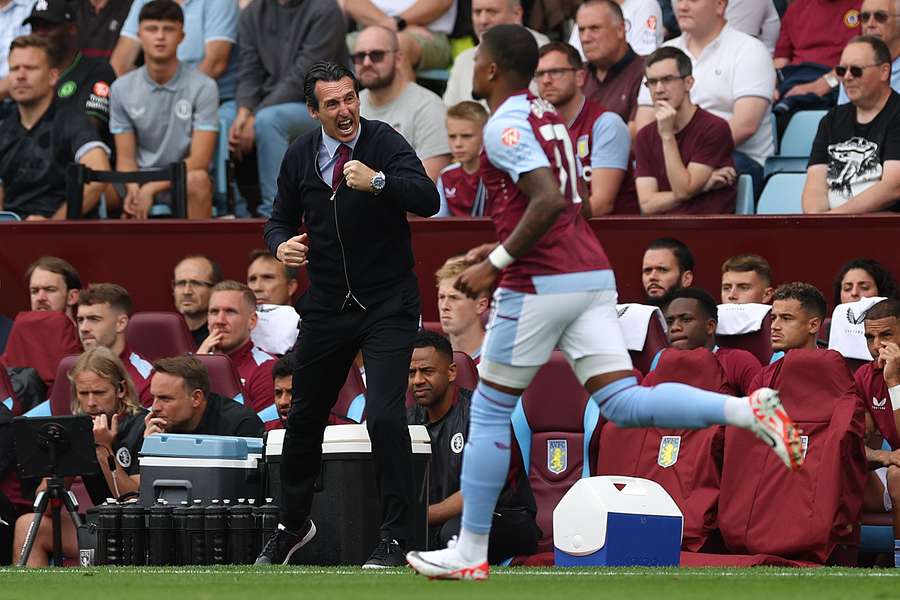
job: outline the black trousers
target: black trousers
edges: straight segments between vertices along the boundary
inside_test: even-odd
[[[382,513],[382,536],[406,541],[411,535],[411,506],[415,497],[411,450],[404,405],[413,343],[419,323],[420,303],[417,283],[412,278],[412,283],[403,285],[384,301],[366,307],[350,306],[341,311],[316,309],[306,297],[301,302],[302,320],[295,352],[297,361],[293,377],[293,399],[282,450],[280,520],[286,528],[294,530],[301,527],[310,514],[315,482],[321,468],[322,440],[329,415],[358,351],[362,350],[367,376],[366,408],[368,433],[371,439],[377,475],[380,485]],[[358,493],[358,489],[348,489],[346,493]]]
[[[509,509],[493,515],[488,548],[488,563],[497,565],[510,558],[522,555],[531,555],[537,553],[537,545],[542,535],[541,530],[537,525],[534,516],[523,509]],[[459,535],[461,528],[461,517],[457,516],[452,518],[439,527],[430,528],[432,547],[445,548],[452,537]]]

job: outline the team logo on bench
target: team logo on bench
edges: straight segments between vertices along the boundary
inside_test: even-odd
[[[667,468],[675,465],[678,459],[681,441],[681,436],[663,436],[660,443],[657,462],[660,467]]]
[[[567,469],[567,440],[548,440],[547,445],[547,467],[550,472],[554,474],[559,474],[563,472]]]

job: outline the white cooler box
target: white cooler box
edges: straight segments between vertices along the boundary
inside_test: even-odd
[[[311,510],[311,518],[315,523],[318,533],[311,542],[296,552],[292,559],[293,564],[339,565],[359,565],[365,561],[380,539],[381,513],[380,498],[369,436],[365,425],[329,425],[324,432],[322,468],[315,486],[316,491]],[[407,541],[408,550],[427,549],[428,470],[431,452],[430,440],[425,426],[409,426],[417,498],[413,508],[414,528],[413,539]],[[284,430],[273,430],[266,435],[265,457],[269,483],[267,495],[280,502],[280,472]]]
[[[645,479],[615,476],[583,478],[575,483],[557,505],[553,514],[553,526],[556,566],[676,566],[680,564],[680,552],[683,528],[683,516],[677,505],[659,484]]]
[[[261,490],[260,463],[262,456],[263,439],[225,436],[174,434],[156,434],[144,439],[140,455],[140,500],[146,506],[152,505],[159,497],[175,505],[185,500],[189,503],[199,498],[205,507],[214,499],[235,501],[239,498],[259,499]]]

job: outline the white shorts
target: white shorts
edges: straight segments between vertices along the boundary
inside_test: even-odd
[[[893,507],[891,498],[888,489],[886,475],[887,477],[887,467],[882,467],[875,470],[876,475],[883,485],[883,503],[885,512],[891,512]]]
[[[536,368],[546,363],[554,349],[560,349],[573,365],[586,357],[591,357],[590,376],[621,370],[631,370],[632,365],[616,313],[617,292],[612,290],[540,294],[530,294],[499,288],[494,295],[491,315],[482,349],[482,360],[479,367],[480,374],[488,380],[503,384],[490,375],[493,366]],[[584,383],[588,375],[575,370]]]

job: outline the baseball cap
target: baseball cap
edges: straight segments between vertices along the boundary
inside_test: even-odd
[[[60,24],[72,22],[74,21],[73,13],[67,0],[37,0],[32,11],[30,16],[23,23],[23,25],[33,25],[35,21],[40,20],[54,24]]]

